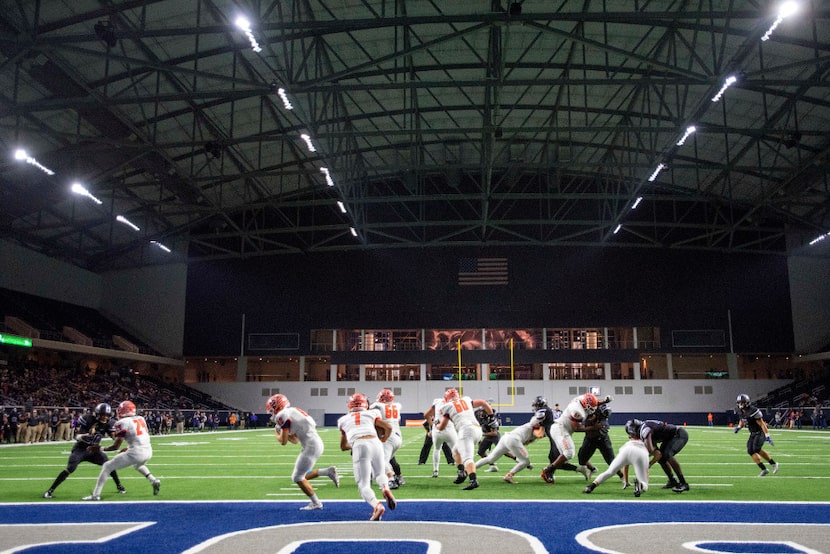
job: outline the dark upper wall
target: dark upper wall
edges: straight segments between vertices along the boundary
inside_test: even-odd
[[[324,253],[305,256],[286,256],[190,265],[188,276],[184,355],[239,355],[243,313],[247,332],[300,332],[300,352],[308,352],[310,328],[430,328],[634,326],[660,326],[664,348],[670,346],[671,329],[728,329],[728,310],[731,316],[735,352],[792,352],[793,334],[786,257],[586,247],[582,248],[518,248],[469,251],[442,249]],[[457,285],[458,259],[473,256],[503,256],[509,259],[509,287],[461,287]]]

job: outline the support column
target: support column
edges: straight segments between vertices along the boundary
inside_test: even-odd
[[[248,366],[247,361],[247,357],[243,356],[239,356],[237,361],[236,382],[245,382],[247,379],[247,370]]]

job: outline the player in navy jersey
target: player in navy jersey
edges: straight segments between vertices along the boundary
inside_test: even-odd
[[[688,441],[688,434],[684,427],[656,420],[645,420],[640,427],[640,436],[652,457],[649,463],[649,467],[655,463],[659,463],[669,479],[667,484],[662,488],[669,488],[678,493],[689,491],[689,486],[676,459],[676,454],[680,452]]]
[[[771,464],[773,474],[778,473],[778,465],[763,448],[765,442],[774,445],[770,437],[768,427],[763,418],[763,412],[756,406],[750,403],[750,397],[745,394],[739,394],[736,403],[740,412],[740,422],[734,429],[735,434],[739,432],[741,428],[748,427],[750,435],[747,441],[747,453],[761,470],[759,476],[764,477],[770,473],[761,459],[765,460]]]
[[[52,498],[56,488],[66,480],[69,475],[75,471],[81,462],[88,462],[101,466],[108,461],[108,455],[100,448],[100,441],[105,436],[114,438],[116,420],[112,416],[113,412],[111,406],[105,403],[99,403],[92,412],[80,416],[77,425],[77,439],[70,454],[66,468],[58,475],[48,490],[43,494],[43,498]],[[112,471],[110,474],[120,494],[125,494],[126,490],[122,485],[116,471]]]

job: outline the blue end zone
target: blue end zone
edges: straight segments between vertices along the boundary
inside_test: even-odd
[[[789,542],[797,542],[803,535],[798,526],[809,522],[812,539],[830,543],[830,503],[722,503],[627,501],[542,502],[538,501],[400,501],[395,511],[387,510],[382,522],[368,522],[371,510],[367,503],[355,501],[326,501],[324,510],[311,512],[298,511],[303,502],[125,502],[0,504],[0,552],[24,546],[8,542],[10,529],[14,538],[32,544],[43,540],[42,530],[56,528],[48,524],[64,523],[57,535],[63,540],[72,540],[72,533],[80,534],[84,543],[32,546],[26,553],[92,554],[97,553],[179,553],[230,533],[232,539],[265,538],[257,529],[270,528],[277,538],[286,538],[286,526],[304,540],[315,541],[297,545],[297,554],[363,551],[363,546],[401,554],[427,554],[428,546],[419,539],[442,542],[441,536],[456,537],[456,547],[467,544],[470,550],[492,553],[503,551],[498,543],[469,547],[470,541],[481,540],[484,531],[493,533],[495,539],[528,546],[527,552],[583,552],[610,551],[584,546],[615,534],[636,530],[639,537],[657,527],[670,526],[729,525],[741,536],[738,542],[705,532],[686,540],[714,545],[712,550],[724,552],[800,552],[782,549]],[[95,524],[118,521],[122,526],[145,521],[153,524],[133,527],[101,541]],[[336,523],[358,535],[333,542],[318,535]],[[759,539],[752,526],[759,531],[776,528],[776,545],[769,539]],[[636,554],[644,551],[642,543],[629,545]],[[266,543],[271,551],[279,551],[278,545]],[[413,537],[402,536],[401,531],[412,530]]]

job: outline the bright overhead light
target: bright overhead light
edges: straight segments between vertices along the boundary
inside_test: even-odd
[[[310,136],[304,133],[300,135],[301,137],[305,142],[309,151],[312,153],[316,152],[316,148],[313,143]]]
[[[341,201],[337,201],[337,204],[340,210],[343,214],[347,214],[347,210],[343,202]]]
[[[278,88],[278,94],[282,100],[284,104],[285,110],[293,110],[293,106],[284,88]]]
[[[649,182],[653,182],[657,177],[662,170],[666,168],[665,164],[661,163],[660,162],[648,179]]]
[[[620,230],[622,226],[621,222],[620,224],[617,225],[613,232],[613,234],[617,234]]]
[[[638,196],[632,206],[631,209],[636,209],[643,199],[643,197],[642,196]]]
[[[135,231],[140,231],[140,228],[125,217],[122,215],[118,215],[116,218],[117,221],[130,227]]]
[[[170,248],[159,242],[151,239],[150,243],[167,253],[171,252]]]
[[[250,21],[243,16],[239,16],[235,22],[236,26],[245,33],[250,42],[252,50],[257,53],[263,51],[253,34],[251,27]]]
[[[680,138],[676,144],[678,146],[682,146],[691,135],[696,131],[696,127],[692,125],[687,127],[685,131],[683,136]]]
[[[325,167],[321,167],[320,172],[324,174],[326,181],[327,185],[331,187],[335,186],[335,184],[330,174],[329,170]]]
[[[55,172],[39,163],[35,158],[29,156],[27,152],[23,149],[15,149],[14,155],[15,159],[19,161],[23,161],[37,168],[47,174],[51,176],[55,175]]]
[[[76,194],[87,197],[95,202],[96,204],[101,205],[102,201],[96,197],[91,193],[83,186],[79,183],[76,182],[71,185],[71,191]]]
[[[830,232],[828,232],[817,237],[811,241],[809,243],[810,247],[824,240],[830,236]]]
[[[733,74],[725,79],[724,83],[721,88],[718,92],[711,100],[713,102],[718,102],[722,97],[726,90],[738,80]]]
[[[354,227],[350,227],[350,231],[352,235],[352,236],[356,237],[359,235]]]
[[[799,6],[796,1],[790,0],[782,3],[779,7],[777,18],[773,24],[760,39],[763,41],[767,41],[775,30],[783,20],[795,14],[799,11]]]

